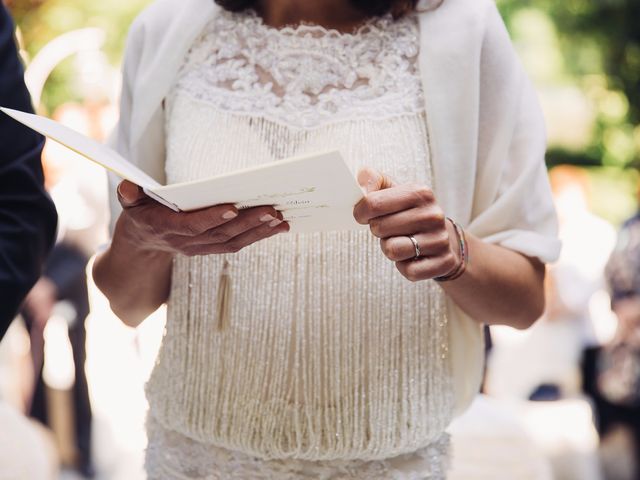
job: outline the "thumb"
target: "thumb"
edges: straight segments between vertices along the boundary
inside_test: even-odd
[[[395,186],[395,182],[389,177],[370,167],[364,167],[358,172],[357,181],[367,194],[372,192],[389,188]]]
[[[124,180],[118,185],[117,190],[118,198],[123,208],[128,208],[136,206],[148,197],[139,186],[127,180]]]

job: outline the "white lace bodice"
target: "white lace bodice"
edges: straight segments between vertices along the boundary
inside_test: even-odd
[[[379,119],[425,111],[420,79],[417,74],[418,30],[414,19],[396,22],[389,16],[369,21],[352,34],[344,34],[315,25],[305,25],[278,30],[264,25],[260,17],[251,12],[243,14],[241,22],[231,20],[235,15],[223,13],[210,23],[186,59],[178,85],[179,89],[226,112],[261,116],[293,128],[311,128],[365,116]]]
[[[308,478],[362,478],[363,472],[377,472],[365,478],[442,479],[443,432],[452,417],[453,395],[449,370],[447,326],[443,293],[434,282],[409,283],[381,253],[378,242],[367,230],[308,234],[286,234],[261,241],[233,255],[175,258],[166,332],[155,369],[147,387],[152,423],[147,467],[160,478],[229,478],[224,476],[178,476],[176,471],[227,471],[232,457],[235,471],[261,471],[265,478],[305,478],[299,471],[313,469],[325,475]],[[166,103],[167,177],[170,183],[223,173],[282,158],[336,148],[340,150],[354,173],[365,164],[385,172],[398,181],[431,184],[431,165],[423,95],[417,70],[418,28],[415,18],[372,20],[350,35],[307,25],[276,30],[265,25],[254,13],[221,13],[212,20],[190,49]],[[219,332],[217,303],[224,268],[231,277],[229,326]]]

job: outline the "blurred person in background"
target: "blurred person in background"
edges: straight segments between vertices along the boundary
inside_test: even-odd
[[[53,204],[44,190],[41,154],[45,139],[0,113],[0,239],[0,340],[15,316],[24,297],[40,276],[42,265],[54,241],[57,222],[57,215]],[[55,457],[51,455],[46,436],[5,402],[0,399],[0,477],[13,480],[31,480],[54,479],[57,468]],[[15,44],[13,23],[4,6],[0,2],[0,105],[25,111],[32,111],[31,101],[24,82],[24,75]]]
[[[595,405],[599,429],[604,441],[614,435],[626,435],[630,442],[627,458],[631,460],[633,473],[624,478],[640,479],[640,212],[625,223],[620,231],[617,244],[608,262],[606,269],[606,276],[611,296],[612,308],[618,319],[618,326],[615,337],[604,346],[591,348],[585,352],[584,365],[584,389],[592,398]]]

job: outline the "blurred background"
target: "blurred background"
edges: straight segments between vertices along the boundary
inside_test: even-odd
[[[550,268],[547,284],[548,302],[546,315],[528,332],[493,327],[488,334],[488,364],[484,390],[467,414],[451,425],[454,453],[451,479],[513,479],[640,480],[640,279],[640,237],[637,218],[640,178],[640,0],[497,0],[522,61],[539,91],[548,126],[550,177],[559,212],[564,249],[560,261]],[[107,186],[103,170],[49,142],[43,156],[47,185],[61,216],[57,263],[52,261],[25,303],[22,318],[15,321],[0,347],[0,399],[33,418],[43,460],[54,479],[92,478],[134,480],[143,478],[145,400],[143,390],[163,334],[164,311],[160,310],[135,331],[122,325],[86,275],[92,253],[107,241]],[[117,120],[120,63],[129,24],[149,0],[112,0],[104,2],[81,0],[4,0],[15,20],[28,83],[37,111],[92,137],[103,141]],[[49,279],[59,269],[76,272],[68,296],[52,295]]]

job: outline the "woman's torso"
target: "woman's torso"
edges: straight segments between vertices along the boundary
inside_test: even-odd
[[[267,459],[336,460],[374,460],[412,452],[438,442],[451,417],[453,398],[447,353],[448,341],[444,299],[440,288],[432,282],[409,283],[381,253],[378,241],[367,230],[308,234],[286,234],[262,241],[235,254],[175,259],[165,339],[147,391],[154,420],[166,430],[179,433],[195,441]],[[264,26],[256,15],[223,13],[212,20],[190,50],[167,102],[167,177],[169,183],[192,180],[297,155],[338,148],[354,173],[364,165],[379,169],[400,182],[432,183],[430,157],[422,88],[417,70],[418,28],[413,16],[394,22],[388,18],[370,23],[351,36],[310,26],[278,30]],[[222,270],[228,261],[232,287],[226,328],[219,330],[217,298]]]

